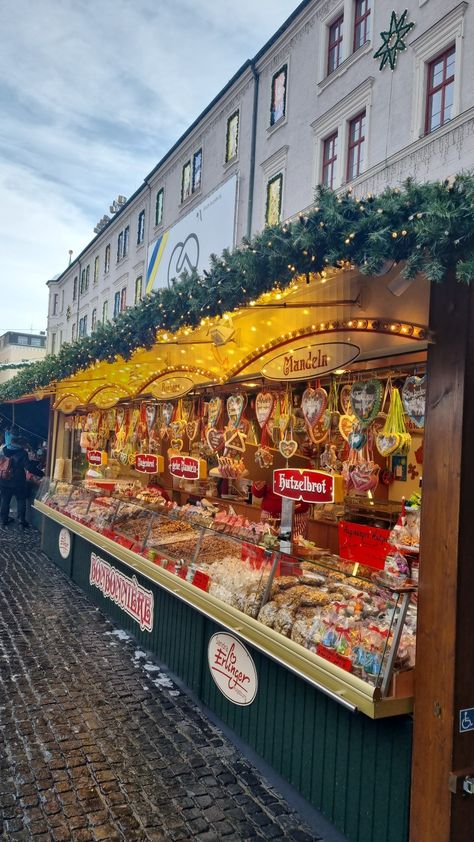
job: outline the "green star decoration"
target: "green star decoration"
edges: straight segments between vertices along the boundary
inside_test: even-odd
[[[379,69],[382,70],[388,63],[393,72],[396,65],[398,52],[406,49],[405,39],[408,33],[415,25],[413,22],[405,23],[408,12],[406,9],[398,19],[395,11],[392,12],[389,30],[380,33],[383,43],[374,54],[374,58],[381,58]]]

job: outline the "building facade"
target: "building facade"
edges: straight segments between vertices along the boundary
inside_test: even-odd
[[[17,363],[21,363],[37,361],[46,355],[46,333],[37,334],[23,333],[10,331],[0,336],[0,383],[4,383],[18,372],[19,369],[5,367]]]
[[[205,269],[210,255],[235,246],[270,223],[289,218],[311,206],[320,183],[337,190],[351,188],[359,195],[380,192],[411,177],[417,181],[444,179],[474,167],[474,76],[469,71],[474,44],[474,11],[471,3],[452,0],[415,0],[407,13],[385,0],[305,0],[254,58],[246,62],[108,223],[61,275],[49,282],[48,352],[55,352],[61,346],[93,331],[100,321],[109,321],[155,287],[165,285],[187,268]]]

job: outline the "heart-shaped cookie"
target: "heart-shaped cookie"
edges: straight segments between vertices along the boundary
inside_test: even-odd
[[[359,426],[357,426],[349,433],[348,438],[348,442],[351,449],[356,450],[360,450],[364,447],[367,442],[367,435],[364,429]]]
[[[157,408],[156,404],[147,404],[145,408],[145,412],[147,428],[150,433],[155,424],[157,415]]]
[[[416,427],[422,429],[425,424],[425,409],[426,399],[427,375],[422,377],[412,376],[407,377],[402,389],[401,394],[404,409],[407,416]]]
[[[125,409],[122,407],[118,407],[116,410],[116,417],[115,415],[116,424],[117,428],[121,428],[124,422],[125,418]]]
[[[246,436],[241,430],[228,428],[224,431],[225,446],[227,450],[234,450],[242,453],[245,452],[246,446]]]
[[[161,414],[163,422],[165,426],[169,426],[173,416],[174,412],[174,406],[171,402],[167,402],[162,404],[161,409]]]
[[[353,413],[364,426],[369,425],[375,418],[381,409],[382,397],[382,386],[381,381],[374,379],[366,381],[358,381],[352,384],[350,395],[350,400],[352,407]]]
[[[298,448],[298,444],[295,440],[289,439],[284,439],[280,441],[278,446],[280,454],[286,459],[290,459],[296,452]]]
[[[163,440],[169,437],[169,428],[166,426],[162,426],[159,431],[159,435],[162,440]]]
[[[384,428],[386,421],[387,417],[385,413],[379,413],[374,420],[371,428],[374,435],[376,435],[382,432]]]
[[[274,405],[274,395],[270,392],[260,392],[256,395],[255,402],[255,412],[257,420],[262,429],[268,422],[272,413]]]
[[[198,435],[200,422],[197,419],[192,421],[188,421],[186,425],[186,433],[190,442],[194,441]]]
[[[342,410],[345,415],[353,415],[352,408],[350,399],[351,389],[351,384],[345,384],[340,391],[340,402]]]
[[[320,418],[317,422],[312,428],[308,428],[308,432],[311,440],[316,444],[322,443],[327,438],[329,430],[325,427],[323,418]]]
[[[354,415],[341,415],[339,421],[339,431],[343,438],[348,442],[349,435],[352,431],[355,425],[357,420]]]
[[[313,429],[327,408],[328,400],[327,392],[321,387],[316,388],[308,387],[303,394],[301,404],[301,408],[308,428]]]
[[[181,452],[181,451],[183,447],[183,440],[180,438],[172,438],[170,442],[170,446],[172,450],[176,451]]]
[[[212,451],[216,453],[223,449],[225,443],[224,436],[223,432],[213,427],[207,429],[206,434],[206,440],[209,447]]]
[[[240,421],[245,404],[245,399],[244,394],[238,393],[229,396],[226,403],[228,418],[233,427],[237,427]]]
[[[173,437],[178,438],[181,436],[184,431],[185,427],[185,425],[183,421],[175,421],[170,424],[170,426]]]
[[[375,436],[375,441],[376,447],[381,456],[386,457],[396,452],[400,446],[400,435],[396,433],[390,434],[381,432]]]
[[[222,410],[222,401],[220,397],[215,396],[210,399],[208,403],[208,423],[210,427],[215,427],[220,417]]]

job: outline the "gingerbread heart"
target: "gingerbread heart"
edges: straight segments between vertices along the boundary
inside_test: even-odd
[[[257,421],[262,429],[268,422],[272,413],[274,405],[274,395],[270,392],[260,392],[256,395],[255,404],[255,410]]]
[[[198,435],[200,422],[197,419],[192,421],[188,421],[186,425],[186,433],[190,442],[194,441]]]
[[[246,446],[246,435],[240,430],[227,428],[224,433],[225,445],[226,449],[230,450],[234,450],[242,453],[245,452]]]
[[[181,451],[183,447],[183,440],[180,438],[172,438],[170,444],[172,450],[176,451],[181,452]]]
[[[385,457],[386,457],[396,452],[400,446],[400,436],[396,433],[392,434],[382,433],[375,435],[375,441],[378,452]]]
[[[208,422],[210,427],[214,427],[219,419],[222,411],[222,401],[220,397],[215,396],[210,399],[208,405]]]
[[[169,436],[169,428],[165,426],[162,426],[159,431],[159,435],[162,440],[168,438]]]
[[[226,404],[228,417],[231,424],[235,427],[237,427],[240,421],[245,404],[245,398],[243,394],[239,393],[228,396]]]
[[[354,415],[341,415],[339,421],[339,431],[343,438],[348,442],[349,435],[352,431],[355,425],[357,420]]]
[[[341,388],[340,395],[340,402],[344,415],[353,415],[352,408],[350,397],[351,389],[351,384],[346,384]]]
[[[356,450],[360,450],[364,447],[367,442],[367,435],[365,431],[357,425],[349,434],[348,437],[348,442],[351,449]]]
[[[427,375],[422,377],[412,376],[407,377],[402,389],[401,394],[404,409],[407,416],[416,428],[424,429],[425,421],[425,414]]]
[[[311,430],[315,426],[327,408],[328,400],[327,392],[321,387],[316,388],[308,387],[303,394],[301,404],[303,415],[308,426]]]
[[[170,426],[172,434],[175,438],[179,438],[182,434],[184,432],[185,426],[184,422],[180,421],[175,421],[170,424]]]
[[[171,402],[167,402],[162,404],[161,411],[162,418],[165,426],[169,426],[173,416],[174,412],[174,406]]]
[[[147,404],[145,410],[146,422],[149,433],[154,426],[156,421],[157,413],[157,408],[156,404]]]
[[[372,428],[374,435],[376,435],[382,432],[386,422],[387,417],[385,413],[379,413],[373,421]]]
[[[365,427],[373,421],[381,409],[382,397],[382,382],[376,379],[372,379],[367,381],[358,381],[352,384],[350,397],[353,413]]]
[[[317,422],[313,427],[308,429],[309,435],[311,440],[316,444],[322,443],[326,439],[328,435],[329,430],[325,427],[323,418],[320,418]]]
[[[213,427],[209,427],[206,432],[206,440],[209,447],[212,451],[216,453],[223,449],[225,443],[224,436],[223,432]]]
[[[298,448],[298,443],[291,439],[285,439],[280,441],[278,446],[280,454],[286,459],[290,459],[296,452]]]
[[[118,407],[116,411],[116,415],[115,417],[116,423],[116,425],[119,429],[123,425],[125,418],[125,409],[122,407]]]

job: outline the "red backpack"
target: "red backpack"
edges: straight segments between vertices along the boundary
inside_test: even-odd
[[[10,457],[0,454],[0,481],[7,481],[13,479],[14,473],[14,460]]]

